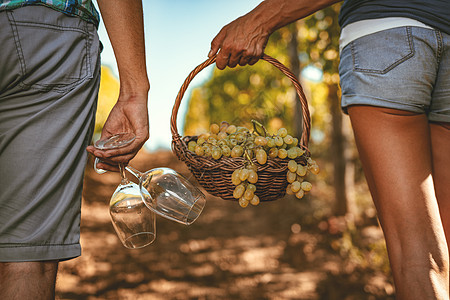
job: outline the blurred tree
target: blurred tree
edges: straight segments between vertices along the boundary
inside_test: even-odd
[[[120,86],[118,80],[109,67],[101,65],[101,78],[99,92],[98,97],[98,101],[95,126],[94,135],[100,134],[104,124],[112,108],[115,104],[118,98]]]

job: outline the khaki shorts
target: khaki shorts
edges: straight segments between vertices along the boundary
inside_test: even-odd
[[[73,258],[81,254],[79,239],[82,184],[87,155],[85,148],[90,143],[94,126],[97,96],[100,77],[100,42],[94,25],[75,17],[70,17],[44,6],[27,6],[13,10],[0,12],[0,129],[0,261],[6,262],[21,261],[61,260]]]

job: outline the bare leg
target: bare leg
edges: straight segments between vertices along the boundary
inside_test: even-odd
[[[448,244],[450,241],[450,123],[430,123],[430,129],[432,146],[433,168],[433,177],[436,194],[440,208],[441,217],[445,232]]]
[[[55,298],[55,286],[58,263],[57,261],[46,261],[44,262],[24,262],[0,263],[0,281],[1,285],[0,292],[0,299],[17,300],[29,299],[38,300],[46,300]]]
[[[351,106],[349,110],[356,141],[367,180],[385,236],[398,299],[448,299],[449,269],[449,255],[434,188],[432,173],[431,145],[429,124],[426,116],[397,110],[367,106]]]

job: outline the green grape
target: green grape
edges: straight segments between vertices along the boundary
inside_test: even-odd
[[[276,148],[270,148],[269,153],[270,154],[268,154],[270,158],[274,158],[278,157],[278,149]]]
[[[312,184],[310,182],[304,181],[301,184],[301,189],[306,192],[309,192],[312,188]]]
[[[294,160],[289,160],[288,165],[289,172],[290,171],[294,173],[297,171],[297,162]]]
[[[258,196],[256,195],[254,195],[252,199],[250,201],[251,204],[255,206],[259,204],[260,202],[260,200]]]
[[[214,134],[215,134],[219,133],[220,129],[220,128],[218,124],[217,124],[214,123],[210,125],[210,132]]]
[[[274,138],[269,137],[265,139],[267,139],[267,146],[270,148],[272,148],[276,146],[275,143],[275,142]]]
[[[320,169],[318,165],[316,164],[309,166],[309,170],[310,170],[312,174],[317,175],[320,171]]]
[[[294,137],[293,140],[292,146],[293,144],[293,146],[297,146],[298,144],[298,139]]]
[[[220,147],[224,147],[222,146],[228,145],[228,143],[226,139],[220,139],[217,143],[217,145]]]
[[[256,136],[254,140],[256,145],[260,146],[264,146],[267,145],[268,141],[267,138],[260,136]]]
[[[203,137],[199,137],[197,140],[197,145],[201,145],[205,143],[206,141],[207,140]]]
[[[281,147],[284,143],[283,138],[280,136],[275,136],[274,138],[275,144],[276,146]]]
[[[293,137],[290,135],[286,135],[283,139],[284,143],[285,143],[289,145],[293,143]]]
[[[207,140],[208,143],[213,145],[217,145],[217,140],[212,134]]]
[[[211,154],[214,159],[220,159],[220,158],[222,155],[222,151],[220,147],[215,146],[215,147],[212,148]]]
[[[204,148],[202,146],[198,145],[197,145],[194,150],[196,154],[196,155],[201,156],[205,155],[204,154]]]
[[[238,144],[236,139],[234,138],[229,138],[229,143],[231,147],[233,147],[237,145]]]
[[[246,190],[248,190],[254,192],[256,191],[256,186],[253,184],[248,184],[246,188]]]
[[[290,171],[287,171],[287,176],[286,174],[287,182],[290,183],[294,183],[292,182],[296,181],[297,177],[297,174]]]
[[[245,127],[241,126],[238,126],[237,128],[237,132],[249,132],[249,129]]]
[[[211,134],[207,132],[201,134],[200,133],[199,138],[203,138],[205,141],[209,138]]]
[[[298,164],[296,173],[300,176],[302,176],[302,177],[306,175],[307,171],[307,167],[300,164]]]
[[[193,152],[195,151],[195,146],[196,148],[197,144],[195,141],[189,141],[188,146],[188,150],[189,150]]]
[[[267,162],[267,153],[262,149],[258,149],[256,152],[256,158],[258,162],[259,163],[263,165],[264,164]]]
[[[246,167],[246,168],[250,170],[254,170],[252,171],[257,172],[257,165],[253,164],[251,164]]]
[[[212,150],[210,146],[206,144],[205,144],[202,146],[204,151],[204,156],[209,157],[212,155]]]
[[[287,157],[287,153],[286,149],[279,149],[278,152],[278,157],[282,159],[286,158]]]
[[[304,194],[304,190],[300,189],[296,194],[295,192],[295,196],[299,199],[303,198]]]
[[[292,190],[291,184],[288,184],[286,190],[286,194],[289,195],[293,195],[294,194]]]
[[[236,133],[237,129],[235,125],[229,125],[227,129],[226,128],[226,133],[231,134],[232,134]]]
[[[231,180],[234,185],[239,185],[241,183],[240,176],[241,169],[236,169],[232,174]]]
[[[222,121],[220,124],[220,132],[226,132],[226,131],[230,124],[226,121]]]
[[[231,150],[229,146],[228,145],[224,145],[220,148],[222,148],[222,152],[223,156],[229,157],[231,154]]]
[[[241,198],[244,195],[245,191],[245,186],[242,184],[239,185],[235,187],[237,188],[235,188],[233,193],[233,197],[237,199]]]
[[[251,141],[247,141],[245,144],[246,149],[252,150],[256,147],[255,143],[254,143]]]
[[[313,163],[315,164],[309,165],[308,166],[308,170],[315,175],[319,174],[320,170],[319,165],[318,166],[316,162]]]
[[[305,150],[302,149],[298,147],[296,148],[297,152],[297,156],[300,157],[305,153]]]
[[[243,208],[247,207],[249,203],[250,202],[242,197],[239,199],[239,205]]]
[[[217,136],[217,137],[219,141],[222,140],[226,139],[228,136],[229,135],[225,132],[222,131],[218,133]]]
[[[297,174],[296,180],[300,182],[300,183],[304,181],[304,177],[300,176]]]
[[[286,128],[280,128],[277,132],[278,135],[283,138],[286,136],[287,136],[288,133]]]
[[[249,169],[249,175],[247,180],[249,180],[247,181],[253,184],[257,182],[258,181],[258,177],[257,172],[251,169]]]
[[[301,188],[301,183],[297,181],[295,181],[291,183],[291,188],[292,192],[297,193]]]
[[[297,158],[297,152],[295,148],[295,147],[291,148],[287,150],[287,155],[290,159],[294,159]]]
[[[239,144],[244,142],[245,140],[245,134],[242,132],[240,132],[236,134],[236,139]]]
[[[244,193],[243,198],[249,201],[253,198],[254,194],[254,192],[250,190],[246,189]]]
[[[243,170],[242,168],[239,174],[239,178],[242,182],[243,181],[247,180],[249,176],[249,172],[250,172],[249,170],[244,168]]]
[[[241,157],[243,155],[244,151],[243,147],[239,145],[237,145],[233,147],[231,151],[231,157]]]

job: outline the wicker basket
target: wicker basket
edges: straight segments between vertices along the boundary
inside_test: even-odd
[[[194,77],[202,70],[215,62],[216,56],[214,56],[199,65],[190,73],[181,87],[176,99],[172,112],[171,121],[172,143],[172,150],[180,160],[184,162],[203,188],[212,195],[219,197],[225,200],[231,200],[238,201],[233,196],[234,186],[231,181],[231,176],[233,171],[243,166],[246,159],[242,157],[233,158],[229,157],[223,157],[217,160],[210,157],[198,156],[193,152],[187,149],[187,145],[190,140],[196,140],[197,136],[191,136],[181,137],[177,130],[177,116],[180,104],[187,88]],[[255,193],[260,199],[260,201],[270,201],[282,198],[285,194],[287,185],[286,176],[288,159],[272,158],[268,158],[266,164],[262,165],[258,164],[255,158],[253,161],[257,166],[258,180]],[[269,56],[264,54],[262,59],[270,63],[278,69],[291,80],[299,96],[302,108],[303,124],[303,130],[299,145],[310,155],[307,147],[310,133],[310,116],[307,101],[300,84],[295,75],[286,67],[277,60]],[[306,165],[306,158],[303,156],[296,159],[297,162]]]

